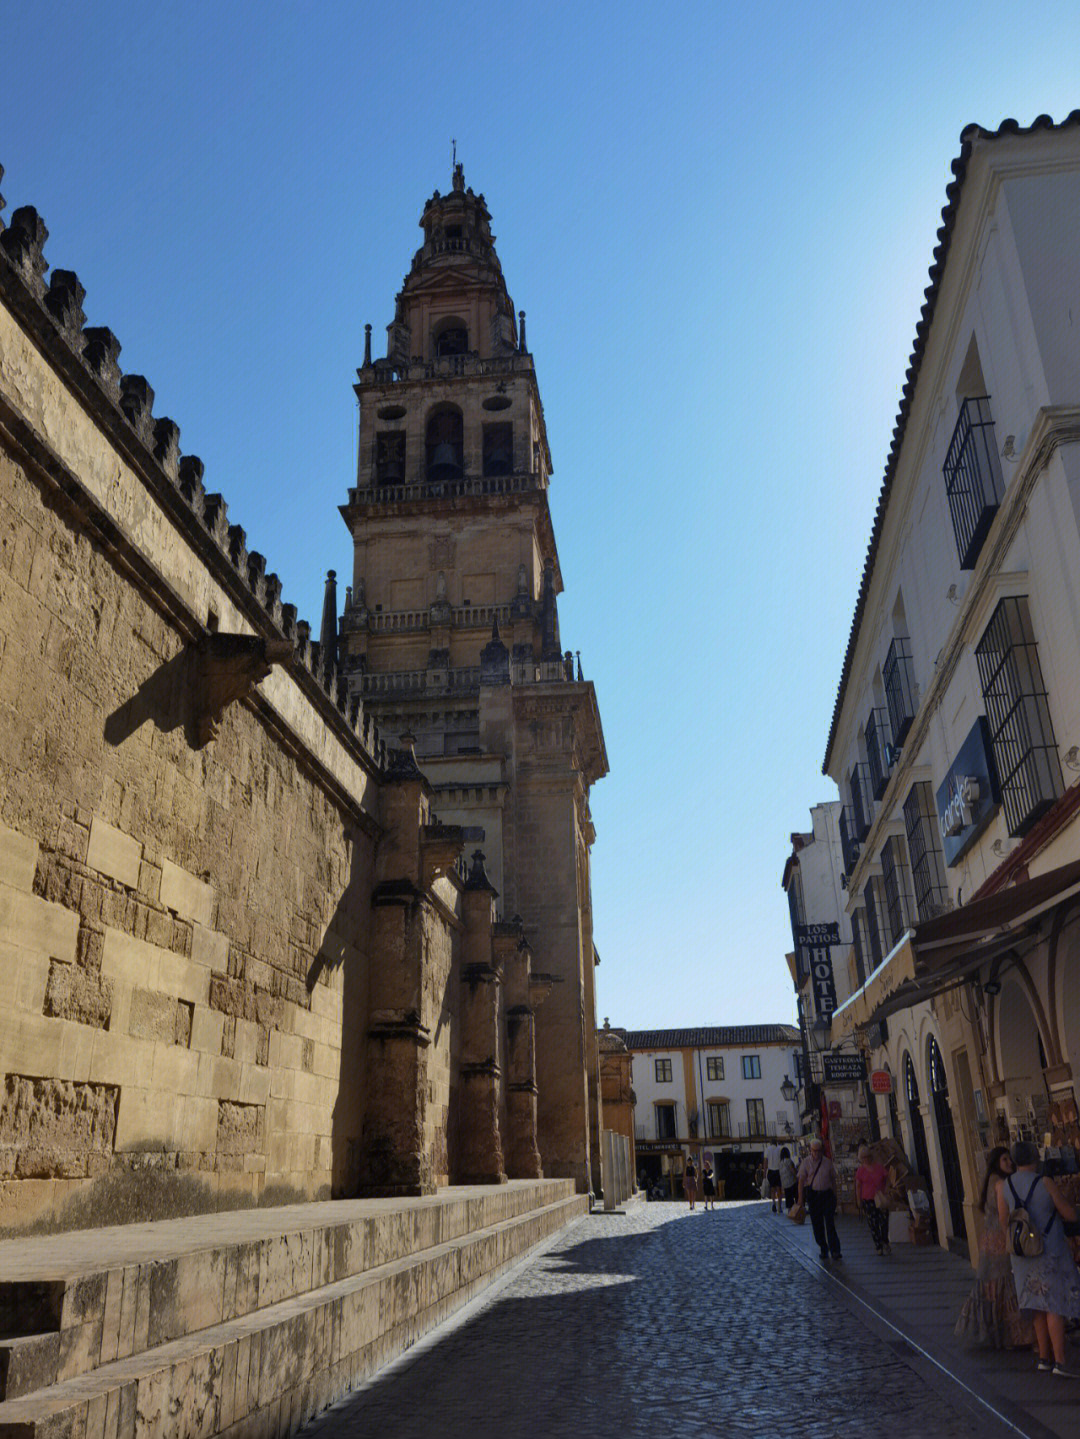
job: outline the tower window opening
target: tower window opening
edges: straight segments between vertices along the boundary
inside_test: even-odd
[[[428,418],[426,433],[427,478],[432,481],[444,481],[460,478],[463,471],[463,422],[461,410],[454,406],[439,406]]]
[[[405,481],[405,463],[406,437],[403,431],[379,432],[376,437],[376,483],[381,484],[399,484]]]
[[[464,355],[468,353],[469,344],[467,327],[457,320],[445,324],[435,337],[435,358]]]
[[[445,238],[453,240],[460,240],[463,234],[462,225],[448,225],[445,229]]]
[[[513,424],[504,422],[483,425],[483,475],[487,477],[507,476],[513,474]]]

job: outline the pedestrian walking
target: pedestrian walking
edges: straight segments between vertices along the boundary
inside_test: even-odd
[[[715,1209],[716,1186],[714,1172],[710,1160],[706,1158],[703,1164],[702,1182],[704,1205],[705,1210]]]
[[[794,1208],[797,1201],[797,1170],[788,1148],[784,1147],[780,1152],[780,1161],[779,1170],[785,1205],[788,1214]]]
[[[970,1344],[999,1349],[1031,1347],[1034,1341],[1034,1327],[1030,1313],[1019,1309],[1010,1260],[1006,1247],[1006,1235],[998,1214],[998,1190],[1015,1169],[1007,1147],[999,1146],[990,1151],[980,1197],[984,1221],[979,1240],[979,1258],[974,1285],[962,1307],[954,1331],[957,1337]]]
[[[694,1211],[697,1191],[697,1171],[692,1155],[687,1160],[684,1171],[684,1192],[689,1202],[689,1210]]]
[[[781,1213],[783,1194],[780,1173],[781,1149],[778,1143],[774,1142],[766,1147],[764,1159],[768,1191],[773,1213]]]
[[[1042,1238],[1042,1252],[1030,1258],[1011,1251],[1010,1260],[1020,1309],[1032,1313],[1038,1354],[1037,1369],[1063,1377],[1080,1379],[1080,1373],[1066,1368],[1065,1320],[1080,1318],[1080,1275],[1073,1260],[1062,1221],[1076,1222],[1076,1211],[1051,1179],[1038,1175],[1039,1151],[1034,1144],[1022,1141],[1013,1146],[1011,1156],[1016,1172],[1004,1179],[997,1192],[998,1216],[1009,1246],[1011,1242],[1009,1219],[1011,1211],[1023,1208],[1029,1217],[1031,1230]]]
[[[821,1137],[815,1136],[810,1140],[810,1151],[798,1168],[798,1201],[805,1202],[810,1215],[815,1240],[818,1245],[821,1259],[842,1259],[841,1247],[835,1224],[837,1205],[837,1185],[835,1169],[831,1160],[824,1152]]]
[[[855,1182],[856,1196],[867,1222],[878,1256],[891,1254],[888,1236],[889,1215],[885,1194],[888,1177],[886,1167],[879,1162],[872,1162],[868,1147],[862,1144],[858,1151],[858,1165],[855,1172]]]

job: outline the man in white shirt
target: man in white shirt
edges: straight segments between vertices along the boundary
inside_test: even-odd
[[[765,1159],[766,1177],[770,1193],[773,1213],[782,1213],[783,1192],[780,1173],[781,1151],[781,1146],[775,1142],[766,1146],[765,1153]]]

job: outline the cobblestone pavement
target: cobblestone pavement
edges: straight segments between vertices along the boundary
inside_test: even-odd
[[[846,1305],[819,1270],[769,1233],[766,1205],[731,1205],[690,1214],[682,1205],[638,1203],[624,1214],[591,1216],[572,1225],[473,1307],[464,1322],[452,1322],[307,1428],[304,1439],[505,1439],[584,1439],[588,1436],[722,1436],[727,1439],[791,1435],[817,1439],[854,1434],[886,1434],[896,1439],[995,1439],[1010,1432],[899,1339]]]

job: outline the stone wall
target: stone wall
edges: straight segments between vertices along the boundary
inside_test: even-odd
[[[96,1222],[351,1191],[358,1171],[373,857],[378,824],[379,747],[335,707],[296,640],[295,618],[235,528],[223,530],[224,504],[201,488],[201,464],[187,465],[187,494],[171,421],[140,433],[89,362],[91,343],[49,323],[33,242],[39,233],[20,211],[19,224],[0,238],[0,738],[0,1228]],[[217,716],[212,744],[197,739],[209,701],[199,647],[214,630],[278,643],[289,656],[258,688],[247,682]],[[168,426],[162,460],[145,441]],[[343,1025],[354,1038],[343,1060]]]

